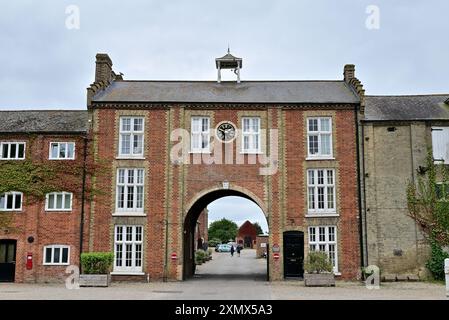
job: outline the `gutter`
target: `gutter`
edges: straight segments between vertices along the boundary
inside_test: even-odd
[[[364,237],[363,238],[364,232],[363,220],[362,203],[362,190],[360,172],[361,168],[360,164],[360,160],[364,158],[360,154],[360,145],[359,126],[358,111],[357,107],[354,108],[356,135],[356,148],[357,174],[358,199],[359,219],[359,230],[360,252],[360,267],[364,267]]]
[[[83,139],[84,144],[83,147],[83,165],[82,184],[81,205],[80,229],[79,257],[80,271],[81,274],[81,255],[83,251],[84,229],[85,205],[85,201],[86,179],[86,172],[87,150],[87,136],[84,136]]]

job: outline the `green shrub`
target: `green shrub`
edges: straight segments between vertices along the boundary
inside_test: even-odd
[[[113,253],[105,252],[94,252],[90,253],[81,253],[81,260],[82,270],[83,274],[108,274],[111,270],[114,257]]]
[[[195,263],[197,264],[201,264],[207,261],[207,255],[206,251],[200,249],[195,252]]]
[[[426,264],[426,266],[432,274],[433,278],[437,280],[444,280],[445,276],[444,267],[444,259],[449,258],[449,254],[446,252],[444,252],[440,245],[433,239],[429,239],[431,247],[431,255],[429,259]]]
[[[307,273],[313,273],[332,272],[333,268],[332,264],[329,259],[328,255],[325,252],[313,251],[308,254],[307,260],[304,265],[304,268]]]
[[[217,244],[221,244],[221,240],[217,238],[212,238],[214,239],[210,239],[208,242],[208,246],[211,247],[216,247]]]

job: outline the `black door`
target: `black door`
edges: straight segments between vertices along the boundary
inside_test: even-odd
[[[15,275],[16,255],[16,240],[0,240],[0,282],[14,282]]]
[[[297,231],[288,231],[284,233],[283,237],[284,255],[284,277],[303,277],[304,269],[303,271],[304,249],[304,236],[303,232]]]

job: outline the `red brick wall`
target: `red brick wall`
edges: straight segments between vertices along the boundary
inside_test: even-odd
[[[66,266],[43,266],[43,246],[57,244],[70,246],[70,264],[79,265],[79,246],[81,207],[81,189],[78,193],[74,193],[72,201],[72,212],[45,212],[45,199],[31,202],[25,194],[21,211],[9,213],[1,212],[0,214],[13,216],[12,224],[13,230],[0,230],[0,239],[10,239],[17,240],[16,265],[15,282],[32,282],[55,281],[63,279],[67,276],[65,272]],[[49,142],[75,141],[75,160],[55,160],[62,166],[71,166],[75,163],[81,166],[83,159],[83,140],[80,136],[60,135],[35,135],[9,136],[1,135],[0,141],[26,141],[26,159],[38,163],[48,163]],[[26,254],[30,252],[33,256],[33,270],[26,270]],[[27,240],[30,236],[34,237],[34,242],[29,244]],[[89,210],[89,206],[87,202],[84,209]],[[22,160],[15,160],[18,164]],[[80,184],[83,179],[80,175]]]

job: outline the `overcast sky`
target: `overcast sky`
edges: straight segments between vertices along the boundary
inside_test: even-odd
[[[0,109],[86,109],[86,88],[94,79],[95,53],[104,51],[112,58],[115,71],[124,73],[124,79],[150,79],[216,80],[214,59],[225,54],[229,43],[233,54],[243,58],[242,80],[297,79],[341,79],[344,64],[351,63],[356,64],[356,75],[362,81],[368,94],[417,94],[449,92],[449,0],[312,0],[308,1],[290,0],[236,0],[214,1],[209,0],[163,1],[135,0],[123,1],[103,0],[87,1],[71,0],[2,1],[0,7]],[[80,29],[68,29],[65,22],[73,22],[74,11],[66,12],[68,5],[75,5],[79,12]],[[375,15],[371,5],[377,6],[380,20],[372,22]]]
[[[208,206],[209,212],[209,224],[217,220],[225,218],[236,222],[239,227],[247,220],[253,223],[258,222],[264,232],[269,231],[266,219],[263,212],[257,204],[247,199],[233,196],[229,196],[217,200],[213,202]]]

